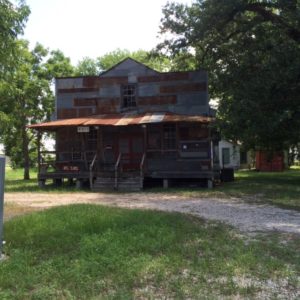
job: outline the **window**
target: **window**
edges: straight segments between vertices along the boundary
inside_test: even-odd
[[[230,162],[230,149],[228,148],[222,148],[222,159],[223,165],[231,163]]]
[[[127,108],[136,107],[136,86],[132,84],[130,85],[126,85],[122,86],[122,106],[123,108]]]
[[[169,125],[164,125],[163,130],[163,135],[164,149],[168,150],[172,150],[176,149],[176,129],[175,125],[171,124],[170,125],[168,124]]]
[[[208,130],[207,126],[205,127],[203,127],[199,125],[190,125],[188,126],[181,126],[179,129],[179,135],[181,140],[197,140],[204,139],[208,138]]]

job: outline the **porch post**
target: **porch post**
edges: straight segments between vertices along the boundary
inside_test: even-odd
[[[147,148],[147,128],[146,124],[142,124],[143,133],[144,143],[144,152],[146,152]]]
[[[209,142],[210,152],[211,168],[211,178],[208,178],[207,187],[210,189],[214,188],[213,187],[214,177],[214,158],[213,143],[211,131],[211,129],[209,126]]]
[[[40,174],[41,166],[41,144],[42,132],[41,134],[40,130],[38,130],[37,137],[37,146],[38,162],[38,174]]]
[[[97,158],[99,154],[99,159],[103,164],[104,160],[104,156],[103,141],[103,134],[102,129],[100,126],[97,131]]]

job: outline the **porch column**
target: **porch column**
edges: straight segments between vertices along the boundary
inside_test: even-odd
[[[37,146],[38,162],[38,174],[40,174],[40,169],[41,165],[40,167],[41,161],[41,142],[42,134],[40,130],[38,130],[37,135]]]
[[[99,154],[99,159],[103,164],[104,160],[104,156],[103,141],[103,128],[99,127],[98,126],[97,133],[97,158]]]

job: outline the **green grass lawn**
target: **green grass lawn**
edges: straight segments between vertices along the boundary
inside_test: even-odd
[[[235,173],[235,182],[224,183],[211,190],[204,188],[199,189],[191,188],[186,189],[182,188],[171,188],[167,190],[163,189],[150,189],[144,192],[171,193],[175,193],[183,196],[190,197],[238,197],[250,202],[257,202],[273,204],[285,208],[290,208],[300,210],[300,169],[296,168],[283,172],[267,172],[245,171],[239,171]],[[37,174],[36,171],[31,171],[31,180],[27,181],[22,180],[22,170],[7,170],[6,175],[6,179],[5,192],[52,192],[56,193],[65,192],[84,192],[90,190],[77,190],[74,186],[70,186],[66,183],[61,187],[56,187],[49,183],[44,190],[38,187],[36,178]]]
[[[23,169],[15,169],[7,168],[5,176],[5,192],[50,192],[54,193],[67,192],[84,192],[84,190],[80,190],[76,189],[75,185],[70,186],[66,181],[62,186],[58,187],[54,185],[51,181],[47,182],[46,187],[42,189],[38,187],[37,176],[37,170],[33,169],[30,170],[30,180],[23,180]]]
[[[250,298],[275,298],[284,292],[287,299],[296,299],[297,288],[299,284],[300,244],[299,238],[291,236],[268,235],[251,238],[242,236],[231,227],[213,222],[207,222],[197,218],[180,214],[111,208],[89,205],[73,205],[65,207],[60,207],[15,218],[5,223],[5,239],[7,243],[4,250],[9,258],[0,264],[0,299],[164,299],[168,298],[177,299],[207,299],[226,298],[231,299],[235,296]]]

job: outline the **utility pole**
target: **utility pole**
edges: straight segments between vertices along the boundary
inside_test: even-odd
[[[3,245],[3,218],[4,200],[4,187],[5,169],[5,158],[4,156],[0,156],[0,261],[3,257],[2,251]]]

